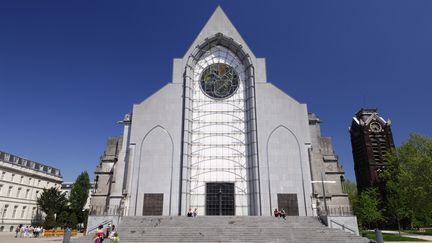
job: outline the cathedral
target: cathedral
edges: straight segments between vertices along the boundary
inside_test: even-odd
[[[321,136],[319,117],[307,110],[307,105],[298,102],[267,80],[265,59],[256,57],[220,7],[218,7],[182,58],[174,58],[172,81],[138,104],[134,104],[132,110],[124,116],[122,123],[124,127],[122,136],[109,138],[107,147],[95,171],[95,189],[91,199],[91,215],[113,215],[136,216],[156,215],[171,216],[186,215],[189,210],[195,210],[202,215],[270,216],[275,208],[283,208],[288,215],[311,216],[325,214],[349,212],[348,195],[343,191],[344,172],[333,151],[331,138]]]

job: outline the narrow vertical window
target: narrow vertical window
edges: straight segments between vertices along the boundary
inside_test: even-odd
[[[3,218],[7,218],[7,212],[9,205],[6,204],[4,207],[2,216]]]
[[[24,205],[21,213],[21,217],[19,218],[24,219],[25,217],[25,212],[27,207],[25,206]]]
[[[12,190],[13,187],[11,186],[9,186],[8,193],[7,192],[7,197],[10,197]]]
[[[16,217],[16,213],[18,206],[14,206],[13,213],[12,214],[12,218],[15,218]]]

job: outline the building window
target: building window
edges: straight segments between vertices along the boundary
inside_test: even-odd
[[[0,228],[0,232],[4,232],[4,226],[1,226]]]
[[[39,192],[40,191],[36,191],[36,194],[35,195],[37,200]]]
[[[20,179],[20,183],[23,183],[24,177],[25,176],[21,176]]]
[[[3,180],[5,176],[6,172],[4,170],[1,175],[1,180]]]
[[[41,180],[39,178],[37,186],[40,186]]]
[[[23,206],[22,213],[21,212],[21,217],[19,218],[24,219],[25,217],[25,212],[27,207],[25,206]]]
[[[15,174],[12,174],[11,179],[12,182],[14,182],[14,180]]]
[[[9,186],[8,193],[7,192],[7,197],[10,197],[11,192],[13,187],[11,186]]]
[[[22,188],[18,188],[16,196],[18,199],[20,196],[20,195]]]
[[[12,214],[12,218],[15,218],[16,217],[16,213],[18,206],[14,206],[13,213]]]
[[[32,178],[29,178],[29,184],[27,185],[31,186]]]
[[[36,207],[33,207],[32,210],[32,214],[31,214],[33,218],[35,214]]]
[[[1,183],[0,186],[0,196],[1,194],[3,185]]]
[[[2,219],[3,218],[7,218],[7,212],[9,205],[6,204],[3,209]]]
[[[28,199],[30,191],[30,189],[27,189],[26,192],[25,198]]]
[[[14,226],[10,226],[9,231],[12,232],[13,232],[14,228]]]

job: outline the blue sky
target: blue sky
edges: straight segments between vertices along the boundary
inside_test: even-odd
[[[81,171],[86,170],[92,174],[104,149],[107,137],[121,134],[123,128],[115,123],[131,110],[133,104],[140,102],[170,81],[172,76],[172,59],[183,55],[217,6],[221,6],[257,57],[266,57],[268,80],[299,101],[308,105],[309,111],[315,112],[322,119],[322,135],[333,137],[333,144],[349,179],[355,179],[348,128],[353,115],[362,107],[378,108],[381,115],[392,120],[395,143],[399,145],[413,132],[431,136],[432,40],[432,1],[193,1],[0,1],[0,150],[60,168],[65,181],[73,181]]]

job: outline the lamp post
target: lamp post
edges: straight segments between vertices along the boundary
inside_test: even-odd
[[[321,172],[321,181],[323,193],[323,198],[325,210],[325,214],[327,217],[328,213],[328,210],[326,200],[325,188],[324,185],[323,172]]]

